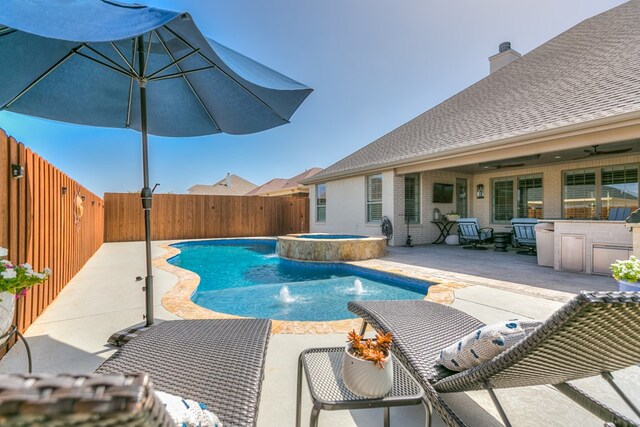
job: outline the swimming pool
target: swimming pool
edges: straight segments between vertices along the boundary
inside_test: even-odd
[[[293,236],[300,239],[327,239],[334,240],[355,239],[364,239],[369,236],[359,235],[333,234],[297,234]]]
[[[279,320],[328,321],[356,317],[346,309],[348,300],[423,299],[427,292],[428,282],[412,279],[341,263],[316,263],[293,261],[279,258],[275,253],[276,240],[238,239],[234,240],[216,240],[178,243],[173,245],[181,250],[180,254],[168,260],[171,264],[199,274],[201,281],[191,298],[194,303],[214,311],[246,317],[259,317]]]

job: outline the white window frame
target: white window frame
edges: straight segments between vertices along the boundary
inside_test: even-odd
[[[327,200],[326,195],[326,183],[320,183],[316,185],[316,193],[315,191],[316,199],[316,215],[315,217],[316,223],[326,223],[326,204]],[[324,193],[325,197],[322,199],[319,196],[320,192],[319,190],[321,186],[324,187]],[[319,211],[320,213],[320,208],[323,208],[324,214],[324,218],[320,219]],[[323,200],[324,203],[319,202]]]
[[[366,214],[366,223],[380,223],[382,219],[382,209],[383,187],[383,178],[381,173],[366,176]],[[380,179],[380,199],[374,199],[370,198],[371,194],[371,183],[373,179]],[[371,213],[370,207],[371,207],[376,205],[380,205],[380,219],[371,219],[370,213]]]

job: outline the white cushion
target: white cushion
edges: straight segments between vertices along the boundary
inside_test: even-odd
[[[154,391],[165,406],[167,411],[177,427],[223,427],[216,415],[206,409],[206,405],[193,400],[187,399],[167,393],[159,391]]]
[[[490,360],[518,342],[540,325],[541,321],[531,320],[513,320],[485,326],[467,335],[441,351],[436,363],[454,371],[462,371],[477,366]]]

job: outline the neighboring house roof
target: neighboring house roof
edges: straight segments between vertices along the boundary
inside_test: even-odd
[[[308,192],[308,187],[300,183],[302,180],[307,179],[319,173],[322,169],[316,167],[307,170],[293,177],[287,179],[279,178],[275,178],[247,193],[247,196],[255,195],[268,196],[282,195],[303,192]]]
[[[613,9],[586,20],[380,138],[325,169],[308,182],[396,165],[425,157],[436,156],[451,150],[470,149],[483,144],[629,113],[640,111],[640,0],[632,0]]]
[[[244,195],[257,187],[256,185],[245,179],[234,174],[232,174],[211,185],[196,184],[188,189],[188,194],[211,195],[235,195],[239,196]]]

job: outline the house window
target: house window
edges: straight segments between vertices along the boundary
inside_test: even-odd
[[[543,217],[542,181],[542,175],[531,175],[531,176],[518,177],[518,192],[517,197],[518,211],[518,218],[537,218],[539,219]]]
[[[316,184],[316,222],[320,222],[322,223],[326,222],[326,184]]]
[[[376,222],[382,220],[382,174],[367,176],[367,222]]]
[[[514,182],[512,178],[500,179],[493,180],[492,202],[493,222],[496,223],[509,221],[513,218],[514,208]]]
[[[416,224],[420,223],[420,174],[416,173],[408,174],[404,176],[405,191],[404,195],[405,199],[404,203],[405,209],[405,223]]]
[[[593,169],[580,170],[568,171],[564,173],[563,182],[563,218],[592,218],[596,217],[596,171]]]
[[[504,223],[509,221],[514,218],[542,218],[543,214],[543,202],[542,193],[543,187],[541,174],[495,179],[492,182],[492,223]]]
[[[600,193],[601,207],[601,218],[608,218],[610,209],[613,208],[630,208],[634,210],[638,208],[639,194],[638,166],[632,166],[626,165],[604,168],[601,171],[601,189]]]

